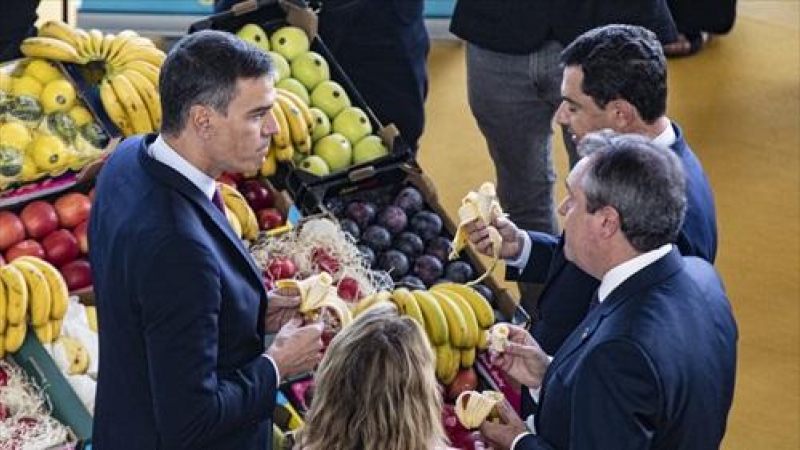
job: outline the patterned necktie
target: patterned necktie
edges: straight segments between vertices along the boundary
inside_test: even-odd
[[[225,210],[224,205],[219,187],[215,185],[215,190],[213,195],[212,198],[212,203],[224,214],[225,214]]]

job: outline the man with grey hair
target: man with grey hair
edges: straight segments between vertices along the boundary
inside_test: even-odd
[[[642,136],[603,134],[590,134],[580,147],[586,154],[567,177],[567,195],[558,209],[565,220],[565,258],[601,281],[588,315],[551,359],[524,328],[511,327],[509,343],[495,361],[513,380],[540,392],[534,434],[527,432],[524,424],[508,407],[502,408],[503,424],[485,423],[481,432],[499,448],[521,450],[548,449],[578,450],[622,448],[633,449],[709,450],[719,448],[733,396],[736,365],[737,326],[719,277],[709,263],[697,257],[682,257],[674,244],[684,218],[686,203],[684,171],[681,162],[673,153],[655,145]]]

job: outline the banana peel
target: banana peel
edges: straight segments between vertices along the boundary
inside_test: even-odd
[[[502,237],[496,228],[491,225],[495,218],[505,215],[499,202],[494,184],[490,182],[484,182],[477,191],[470,191],[463,199],[458,211],[460,221],[452,245],[452,249],[449,255],[450,260],[458,259],[460,252],[468,245],[469,241],[466,226],[476,220],[480,219],[488,225],[489,238],[492,244],[493,253],[491,264],[484,274],[472,281],[465,284],[473,285],[481,282],[493,272],[500,257]]]
[[[316,320],[323,309],[327,309],[335,314],[338,318],[342,329],[354,319],[346,303],[338,297],[331,275],[325,271],[302,280],[286,279],[276,281],[275,286],[277,290],[291,290],[299,293],[301,301],[298,311],[303,314],[309,319]]]
[[[479,427],[490,415],[497,404],[503,400],[502,393],[495,391],[485,391],[481,392],[473,391],[465,391],[458,396],[455,403],[455,413],[460,423],[467,429],[474,429]]]

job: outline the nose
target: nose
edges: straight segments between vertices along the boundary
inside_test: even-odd
[[[274,134],[278,133],[278,124],[275,118],[273,113],[271,111],[266,114],[262,124],[262,133],[267,136],[271,136]],[[278,107],[277,105],[274,107]]]
[[[558,123],[563,126],[568,126],[568,117],[566,101],[562,101],[559,105],[555,115],[555,118]]]

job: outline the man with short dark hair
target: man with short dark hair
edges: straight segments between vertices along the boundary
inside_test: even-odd
[[[89,231],[91,261],[98,316],[100,351],[93,443],[98,450],[185,449],[219,449],[270,450],[271,420],[280,379],[311,370],[319,362],[321,324],[301,326],[299,320],[285,321],[296,309],[300,300],[266,294],[260,271],[231,227],[216,194],[215,179],[223,172],[254,172],[260,167],[277,126],[270,112],[275,103],[274,68],[265,53],[226,32],[203,31],[184,37],[172,48],[161,69],[160,91],[163,114],[161,134],[126,138],[108,159],[98,178]],[[277,332],[274,343],[265,351],[264,334]]]

